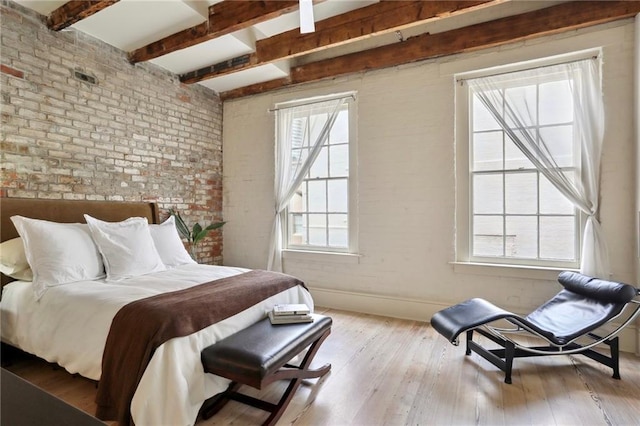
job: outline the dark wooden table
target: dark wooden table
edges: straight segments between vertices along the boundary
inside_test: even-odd
[[[92,416],[72,406],[12,373],[2,367],[0,379],[1,388],[0,393],[0,425],[5,426],[95,426],[104,426],[103,422]]]

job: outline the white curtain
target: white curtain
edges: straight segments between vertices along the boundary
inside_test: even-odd
[[[303,105],[281,108],[276,111],[276,151],[275,204],[275,212],[270,241],[268,264],[267,270],[282,271],[282,250],[285,230],[283,229],[284,215],[290,200],[293,196],[321,150],[338,115],[340,108],[351,95],[324,101],[318,101]],[[299,148],[307,145],[308,140],[308,150],[297,150],[297,155],[293,156],[293,148]]]
[[[604,130],[604,111],[599,72],[599,61],[593,58],[579,61],[469,80],[470,87],[514,143],[539,171],[570,201],[587,216],[583,237],[580,271],[587,275],[609,279],[609,259],[605,240],[598,218],[600,161]],[[551,140],[545,140],[544,132],[538,132],[536,127],[538,110],[525,89],[502,90],[513,81],[524,80],[543,82],[551,75],[562,76],[573,97],[574,140],[580,143],[580,174],[576,180],[565,174],[561,167],[563,160]]]

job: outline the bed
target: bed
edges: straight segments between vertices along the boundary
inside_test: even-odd
[[[265,271],[251,271],[241,268],[196,264],[188,261],[152,272],[113,280],[114,263],[104,258],[107,275],[47,286],[41,293],[37,290],[46,275],[41,274],[32,282],[18,274],[18,281],[2,275],[2,297],[0,304],[2,342],[57,364],[71,372],[99,381],[98,397],[107,378],[123,376],[119,362],[130,357],[128,351],[116,348],[130,343],[116,342],[120,337],[120,330],[114,335],[116,320],[125,310],[135,304],[165,298],[178,294],[230,286],[237,280],[250,281],[261,290],[267,287]],[[225,390],[229,381],[220,377],[204,373],[199,354],[202,349],[264,318],[267,311],[276,303],[305,303],[313,309],[313,300],[303,283],[299,282],[256,298],[251,304],[209,325],[202,325],[190,334],[171,337],[152,350],[139,377],[135,379],[131,397],[127,399],[127,418],[117,418],[120,423],[132,422],[139,426],[144,425],[172,424],[189,425],[196,422],[199,409],[205,400]],[[11,217],[20,216],[62,224],[67,228],[77,226],[70,224],[91,222],[81,227],[94,226],[93,222],[126,224],[125,220],[135,217],[145,218],[154,237],[162,229],[168,229],[165,223],[159,224],[158,206],[153,203],[56,200],[1,198],[0,203],[1,220],[0,237],[3,244],[19,236]],[[39,259],[47,259],[49,249],[55,253],[55,245],[69,246],[70,242],[60,240],[55,233],[43,235],[37,242],[45,250]],[[164,321],[190,321],[191,311],[185,309],[178,313],[164,316]],[[213,310],[233,303],[209,302]],[[33,248],[34,231],[30,228],[31,236],[26,238]],[[136,343],[135,333],[127,333],[127,338]],[[84,256],[88,250],[78,250],[77,256]],[[99,243],[99,254],[107,254]],[[119,360],[121,352],[128,355]]]

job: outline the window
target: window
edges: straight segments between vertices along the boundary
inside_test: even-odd
[[[354,102],[353,95],[344,96],[338,107],[334,104],[316,100],[298,101],[289,113],[290,160],[288,165],[291,170],[299,171],[307,161],[311,160],[308,170],[300,176],[300,181],[288,202],[283,219],[284,249],[354,253],[356,249],[355,244],[355,173]],[[314,146],[319,141],[320,145]]]
[[[581,165],[581,150],[579,121],[574,115],[575,89],[581,74],[560,72],[555,67],[541,67],[533,72],[503,72],[496,78],[476,84],[476,79],[463,80],[458,89],[458,134],[463,137],[457,141],[460,153],[456,155],[459,167],[458,180],[458,216],[457,257],[459,261],[572,268],[579,267],[583,224],[581,211],[542,173],[545,167],[553,167],[571,187],[580,181]]]

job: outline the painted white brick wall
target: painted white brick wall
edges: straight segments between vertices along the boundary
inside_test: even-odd
[[[337,307],[427,320],[437,308],[475,296],[484,297],[510,309],[526,313],[558,291],[554,272],[525,272],[495,268],[454,267],[455,216],[454,109],[455,73],[602,46],[604,51],[603,80],[607,131],[602,163],[601,218],[610,249],[614,279],[631,282],[635,280],[634,238],[635,216],[635,162],[633,101],[633,79],[634,25],[631,19],[597,27],[473,53],[449,57],[310,84],[281,91],[225,102],[223,118],[223,208],[226,221],[223,256],[225,264],[257,268],[265,268],[273,215],[274,145],[274,115],[267,111],[277,102],[345,91],[357,91],[359,242],[360,263],[285,259],[285,271],[306,281],[319,302]]]

